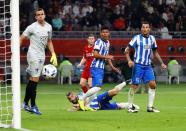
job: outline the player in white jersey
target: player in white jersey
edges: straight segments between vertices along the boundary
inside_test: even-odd
[[[114,58],[114,56],[113,55],[109,55],[109,50],[110,44],[109,40],[110,34],[109,28],[105,26],[102,26],[101,29],[100,34],[101,38],[97,39],[97,40],[94,45],[94,49],[93,56],[94,58],[91,65],[92,83],[92,88],[88,90],[84,96],[83,95],[82,100],[86,100],[85,99],[93,94],[94,94],[100,90],[103,82],[104,72],[104,67],[106,62],[108,62],[112,69],[117,72],[120,73],[121,73],[120,70],[113,66],[112,61]]]
[[[25,110],[36,114],[41,115],[41,113],[36,105],[35,101],[36,97],[37,85],[39,81],[39,79],[45,60],[45,49],[48,45],[49,52],[50,51],[52,55],[50,62],[51,61],[53,65],[57,66],[57,60],[55,52],[53,46],[52,39],[51,41],[52,35],[52,26],[45,21],[45,13],[43,9],[42,8],[38,8],[35,13],[36,22],[35,22],[28,26],[20,37],[20,44],[22,44],[24,39],[30,39],[30,45],[27,53],[27,57],[28,67],[26,71],[30,75],[28,85],[27,83],[25,95],[23,106],[23,107]],[[29,100],[31,100],[31,108],[29,105]]]
[[[128,109],[129,107],[129,103],[119,102],[111,102],[112,98],[118,94],[129,81],[127,81],[119,84],[112,89],[96,96],[92,97],[88,97],[86,98],[84,107],[80,106],[78,103],[79,100],[81,96],[75,94],[77,93],[73,92],[68,92],[67,95],[66,94],[68,100],[73,104],[73,109],[72,107],[71,111],[87,111],[104,110],[111,110]],[[140,107],[134,104],[132,105],[134,113],[135,112],[138,112],[139,108]]]
[[[134,36],[134,37],[129,43],[129,44],[125,50],[125,54],[128,61],[128,63],[129,67],[133,67],[132,78],[132,85],[129,91],[128,96],[128,101],[132,106],[133,101],[133,97],[135,92],[142,80],[146,84],[150,87],[148,92],[149,94],[148,104],[147,108],[147,112],[160,112],[154,107],[155,91],[157,84],[156,86],[155,78],[153,70],[151,66],[151,56],[156,57],[159,61],[161,65],[161,66],[164,70],[166,67],[166,66],[163,62],[157,51],[157,46],[155,38],[151,35],[149,34],[150,30],[150,26],[148,22],[143,22],[142,25],[141,30],[141,34]],[[129,55],[131,47],[132,48],[135,50],[134,59],[134,61],[132,61]],[[132,109],[130,109],[128,110],[132,112]]]

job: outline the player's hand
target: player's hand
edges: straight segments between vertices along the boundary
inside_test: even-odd
[[[166,69],[167,67],[163,62],[161,65],[162,69]]]
[[[121,74],[121,70],[117,68],[113,67],[113,70],[119,74]]]
[[[83,65],[79,64],[78,63],[77,68],[79,68]]]
[[[53,52],[50,60],[50,62],[55,66],[57,66],[58,65],[57,60],[56,54],[54,53]]]
[[[132,61],[128,61],[128,65],[130,68],[134,66],[134,62]]]
[[[106,59],[114,60],[114,56],[112,55],[106,55]]]

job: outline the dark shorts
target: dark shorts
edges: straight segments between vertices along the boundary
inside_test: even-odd
[[[108,92],[105,92],[97,96],[97,99],[100,105],[100,109],[103,110],[117,110],[118,108],[117,104],[115,103],[117,102],[110,102],[111,99],[112,101],[112,97],[109,96]]]

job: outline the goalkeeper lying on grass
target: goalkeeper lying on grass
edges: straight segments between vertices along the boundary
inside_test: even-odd
[[[126,87],[126,82],[123,82],[119,84],[112,89],[103,93],[98,95],[94,94],[93,95],[88,97],[85,101],[82,101],[80,97],[82,96],[78,95],[77,95],[73,92],[68,92],[66,95],[68,100],[73,104],[73,108],[72,111],[88,111],[105,110],[115,110],[124,109],[128,109],[129,105],[128,103],[120,102],[122,103],[110,102],[112,100],[113,96],[117,95],[123,88],[125,85]],[[134,112],[138,112],[139,108],[140,107],[134,104],[133,105],[133,110]]]

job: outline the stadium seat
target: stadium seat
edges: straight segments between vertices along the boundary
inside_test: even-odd
[[[63,84],[64,82],[64,78],[68,78],[68,82],[71,86],[72,82],[72,78],[73,66],[71,65],[62,65],[60,71],[59,69],[60,73],[58,75],[58,83]]]
[[[178,85],[180,80],[179,78],[181,67],[179,64],[174,64],[176,65],[172,65],[168,66],[168,76],[169,84],[171,84],[171,80],[174,76],[176,78],[177,82]]]

